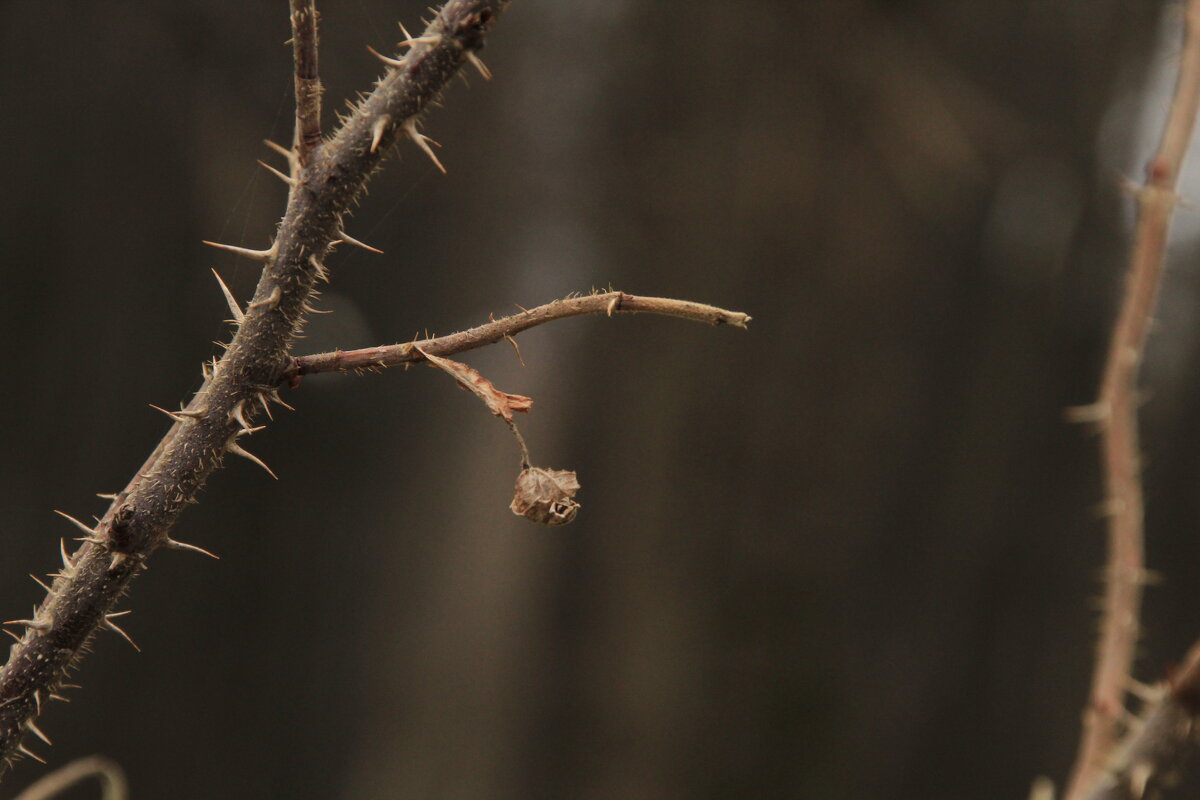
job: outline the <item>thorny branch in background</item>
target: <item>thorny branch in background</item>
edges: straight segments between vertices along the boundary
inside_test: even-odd
[[[1166,695],[1169,703],[1178,703],[1180,713],[1169,713],[1160,704],[1141,728],[1143,734],[1155,733],[1153,741],[1122,746],[1120,757],[1113,763],[1119,723],[1126,715],[1125,698],[1132,681],[1131,671],[1139,625],[1141,589],[1146,577],[1143,554],[1143,505],[1137,425],[1137,374],[1160,282],[1168,231],[1177,199],[1176,186],[1200,103],[1200,0],[1189,0],[1185,16],[1184,42],[1176,89],[1159,148],[1147,167],[1147,182],[1138,192],[1138,219],[1122,304],[1110,344],[1098,402],[1075,412],[1073,418],[1101,425],[1108,522],[1108,556],[1101,633],[1080,746],[1065,799],[1078,800],[1085,797],[1144,798],[1163,781],[1165,763],[1180,746],[1158,735],[1161,720],[1186,720],[1189,732],[1196,705],[1179,701],[1183,697],[1200,697],[1196,687],[1182,694],[1175,686]],[[1129,733],[1136,743],[1137,725]]]

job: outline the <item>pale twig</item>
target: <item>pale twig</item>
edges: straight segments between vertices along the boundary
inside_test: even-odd
[[[1190,0],[1186,9],[1184,43],[1177,84],[1159,148],[1147,167],[1147,182],[1138,193],[1138,219],[1122,305],[1113,331],[1099,397],[1091,415],[1103,427],[1102,447],[1108,509],[1108,559],[1100,641],[1084,721],[1083,734],[1065,800],[1079,800],[1100,783],[1113,750],[1131,671],[1138,631],[1142,584],[1145,576],[1143,550],[1143,500],[1139,463],[1136,381],[1147,332],[1158,291],[1171,215],[1177,202],[1176,186],[1200,101],[1200,0]]]
[[[89,778],[95,778],[100,782],[103,800],[128,800],[128,785],[123,771],[117,763],[103,756],[88,756],[71,762],[41,778],[18,795],[14,800],[49,800],[60,795],[69,788]]]
[[[745,329],[752,319],[748,315],[694,302],[662,298],[636,296],[621,292],[608,292],[555,301],[454,334],[412,342],[348,351],[338,351],[297,357],[283,376],[284,380],[294,380],[304,375],[327,372],[343,372],[416,363],[424,360],[421,350],[437,356],[447,356],[489,345],[541,324],[568,317],[593,314],[607,315],[641,313],[672,316],[713,325],[728,325]]]

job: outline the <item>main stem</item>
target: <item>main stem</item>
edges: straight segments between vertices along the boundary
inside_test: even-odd
[[[114,626],[108,616],[158,547],[173,544],[168,532],[228,452],[245,455],[237,439],[248,433],[257,405],[269,401],[284,371],[291,365],[290,345],[303,323],[303,313],[323,272],[322,259],[341,234],[342,221],[397,134],[428,106],[468,57],[483,46],[484,37],[506,0],[449,0],[404,60],[396,60],[375,89],[354,111],[331,140],[307,152],[307,164],[293,157],[287,210],[271,249],[253,254],[266,262],[255,296],[223,358],[215,363],[204,384],[140,471],[114,499],[107,512],[64,566],[32,619],[20,621],[26,627],[0,674],[0,775],[9,768],[18,751],[27,752],[20,741],[46,702],[61,689],[67,671],[80,660],[85,643],[101,628]],[[302,153],[306,135],[303,129],[297,139]]]

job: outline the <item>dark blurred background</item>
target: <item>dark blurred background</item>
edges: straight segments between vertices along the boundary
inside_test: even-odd
[[[1037,774],[1063,779],[1074,752],[1090,669],[1103,545],[1095,438],[1063,421],[1063,408],[1093,400],[1133,221],[1122,180],[1140,178],[1166,109],[1182,24],[1177,3],[1055,0],[672,2],[665,0],[519,0],[497,25],[484,56],[497,78],[456,83],[425,124],[450,172],[444,177],[410,145],[376,180],[350,231],[387,255],[342,248],[329,262],[335,276],[301,350],[352,348],[447,332],[593,286],[688,298],[752,313],[749,333],[651,317],[573,319],[521,335],[524,369],[505,345],[464,357],[503,388],[537,400],[522,428],[538,463],[579,470],[584,510],[570,528],[540,529],[507,511],[518,458],[508,431],[436,371],[309,378],[251,447],[281,475],[279,484],[240,460],[218,474],[175,535],[221,554],[221,562],[162,552],[124,605],[140,655],[113,636],[100,638],[77,678],[86,687],[44,715],[51,765],[100,751],[128,769],[136,798],[1022,798]],[[168,425],[147,403],[170,407],[191,395],[229,315],[209,269],[216,267],[243,301],[251,295],[256,265],[204,247],[201,238],[265,247],[283,206],[284,187],[255,165],[266,137],[289,142],[292,106],[285,2],[59,3],[0,1],[0,239],[3,243],[0,534],[0,619],[23,617],[41,593],[25,575],[55,570],[59,537],[75,535],[51,509],[86,518],[127,481]],[[1164,581],[1149,592],[1139,678],[1157,681],[1200,633],[1200,548],[1197,210],[1182,208],[1144,376],[1149,559]],[[364,44],[386,50],[425,13],[424,2],[321,2],[326,116],[379,72]],[[5,798],[45,771],[27,761],[4,782]]]

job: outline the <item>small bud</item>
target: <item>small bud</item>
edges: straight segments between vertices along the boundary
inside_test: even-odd
[[[515,486],[515,495],[510,507],[513,513],[537,523],[552,526],[567,524],[575,518],[581,504],[572,499],[576,492],[581,488],[575,472],[566,470],[551,470],[535,467],[526,467],[519,473]]]

